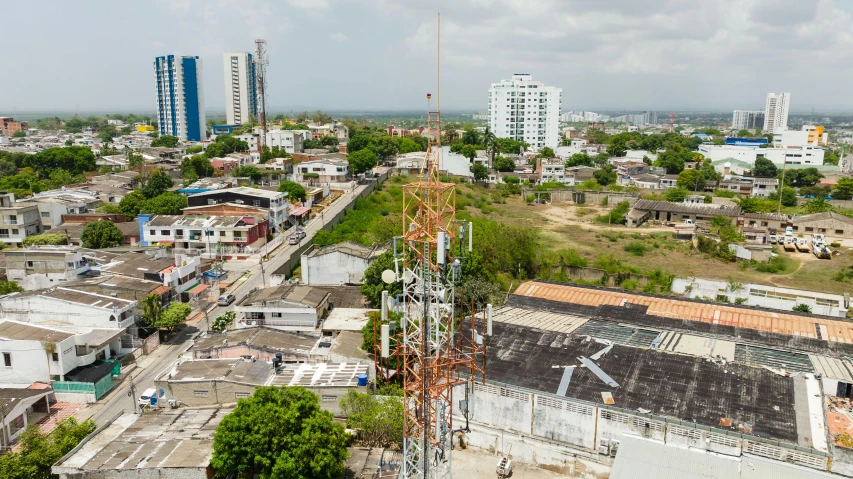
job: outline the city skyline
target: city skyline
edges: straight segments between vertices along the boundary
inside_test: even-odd
[[[269,45],[269,109],[306,107],[345,110],[417,110],[425,108],[424,92],[435,91],[435,11],[443,12],[442,105],[449,110],[484,110],[487,104],[485,87],[521,71],[564,90],[563,109],[646,110],[760,109],[767,91],[790,91],[796,97],[797,111],[853,109],[853,94],[843,87],[852,41],[853,7],[838,1],[792,2],[756,1],[747,6],[734,2],[677,3],[643,2],[538,2],[533,6],[506,1],[452,2],[413,6],[387,2],[326,1],[274,3],[250,0],[237,11],[227,2],[212,3],[158,1],[152,5],[94,4],[85,10],[57,2],[42,2],[39,17],[27,14],[32,5],[7,5],[6,33],[13,38],[26,38],[36,31],[48,32],[43,42],[25,42],[5,55],[7,70],[29,72],[4,79],[2,91],[16,93],[0,97],[1,110],[154,110],[155,95],[147,79],[151,57],[170,54],[199,55],[205,65],[206,102],[211,109],[224,109],[223,52],[252,50],[254,38],[265,38]]]

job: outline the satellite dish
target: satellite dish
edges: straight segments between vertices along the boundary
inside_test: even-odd
[[[387,284],[391,284],[395,281],[396,277],[394,271],[390,270],[385,270],[382,274],[382,278],[383,282]]]
[[[403,282],[407,284],[412,282],[414,278],[414,274],[411,270],[407,269],[405,269],[403,275]]]

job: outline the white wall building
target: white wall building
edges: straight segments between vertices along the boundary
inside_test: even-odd
[[[263,326],[288,331],[316,331],[320,320],[327,311],[331,294],[327,291],[302,285],[282,285],[278,286],[259,289],[237,304],[234,310],[242,315],[241,319],[238,315],[237,328],[243,328],[257,326]]]
[[[311,131],[303,130],[272,130],[267,132],[266,137],[266,145],[270,148],[277,147],[282,148],[290,154],[304,152],[303,141],[312,139]]]
[[[235,136],[238,140],[246,142],[248,146],[250,152],[258,151],[259,147],[259,135],[251,133],[246,133],[239,135]]]
[[[737,130],[744,130],[742,129],[750,130],[763,129],[764,125],[765,111],[734,110],[733,112],[732,129]]]
[[[514,74],[511,79],[492,84],[489,90],[489,124],[492,132],[499,138],[511,138],[528,143],[534,152],[546,146],[553,148],[560,144],[559,127],[562,89],[545,85],[541,82],[533,80],[530,74]]]
[[[376,246],[368,247],[348,241],[324,247],[313,245],[301,254],[302,281],[309,285],[330,285],[361,284],[366,269],[373,260],[387,249]]]
[[[764,131],[774,133],[778,130],[782,130],[787,129],[787,127],[790,99],[790,93],[787,92],[783,93],[767,93],[764,117]]]
[[[345,160],[334,158],[321,159],[299,163],[294,168],[294,177],[295,181],[299,182],[310,181],[306,178],[304,174],[311,173],[318,175],[317,182],[322,183],[342,183],[350,180],[349,163]]]
[[[37,246],[31,248],[6,251],[6,271],[8,280],[17,282],[24,290],[34,290],[52,287],[62,282],[73,281],[80,278],[91,269],[88,262],[84,259],[82,254],[76,247],[62,246]]]
[[[13,293],[0,298],[0,304],[5,318],[30,323],[49,323],[55,325],[79,326],[93,328],[124,329],[134,324],[136,320],[134,309],[138,302],[64,287],[55,287],[50,289]]]
[[[793,165],[823,165],[825,151],[821,148],[809,146],[778,148],[762,148],[747,146],[723,145],[715,145],[701,144],[697,151],[712,161],[733,159],[742,161],[754,166],[756,159],[761,157],[766,158],[778,165],[786,164]]]
[[[257,104],[257,81],[255,65],[253,61],[253,55],[245,52],[228,52],[223,54],[224,72],[225,99],[227,124],[232,125],[250,122],[250,116],[257,116],[258,111]]]

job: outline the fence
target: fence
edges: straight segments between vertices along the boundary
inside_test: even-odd
[[[105,376],[95,383],[89,383],[69,381],[53,381],[53,389],[55,393],[86,394],[90,394],[94,395],[96,401],[101,398],[112,389],[112,373]],[[120,370],[120,363],[116,363]]]

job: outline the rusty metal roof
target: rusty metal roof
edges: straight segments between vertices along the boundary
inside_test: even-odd
[[[515,295],[595,307],[603,305],[616,306],[637,305],[648,307],[645,314],[672,319],[701,322],[710,324],[736,327],[849,344],[853,344],[853,322],[832,319],[828,317],[809,315],[803,315],[714,303],[708,303],[658,296],[634,294],[626,291],[601,289],[534,281],[524,283],[516,290]]]

